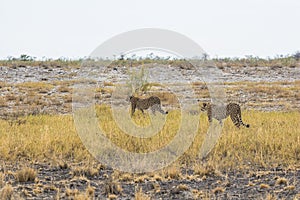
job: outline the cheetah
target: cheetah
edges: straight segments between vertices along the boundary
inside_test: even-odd
[[[251,126],[248,124],[244,124],[242,120],[241,113],[241,109],[239,105],[235,103],[230,103],[224,108],[219,108],[216,106],[212,104],[208,103],[203,103],[202,108],[201,106],[201,111],[207,111],[207,114],[209,122],[211,123],[213,118],[217,119],[220,123],[221,124],[223,119],[227,118],[229,115],[233,123],[236,127],[240,128],[241,124],[242,125],[248,128]],[[225,109],[227,110],[222,110]],[[213,114],[214,116],[211,115]]]
[[[155,116],[155,111],[158,111],[163,114],[168,114],[168,112],[163,111],[161,107],[161,103],[160,99],[156,96],[150,96],[149,98],[143,99],[137,97],[131,96],[129,98],[131,105],[131,115],[132,117],[134,113],[136,108],[142,111],[143,114],[144,112],[143,110],[149,109],[147,108],[151,107],[152,112]]]

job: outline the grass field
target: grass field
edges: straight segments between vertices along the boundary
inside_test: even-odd
[[[262,168],[269,169],[278,167],[288,169],[295,169],[299,168],[300,152],[300,126],[299,122],[300,112],[275,112],[243,111],[243,121],[252,125],[250,129],[245,128],[237,129],[229,119],[225,120],[224,126],[221,137],[209,155],[204,163],[197,157],[204,137],[208,128],[208,121],[205,113],[201,113],[199,120],[200,127],[192,145],[177,161],[167,168],[151,173],[136,175],[116,171],[111,175],[114,182],[107,194],[110,199],[117,197],[110,189],[119,187],[120,193],[122,189],[118,185],[120,181],[134,181],[138,183],[150,178],[156,180],[177,180],[192,179],[193,177],[182,174],[182,168],[190,168],[194,170],[195,174],[202,177],[207,175],[234,170],[251,171],[255,172]],[[72,115],[39,115],[22,117],[22,123],[0,120],[0,155],[4,171],[0,173],[0,186],[2,185],[0,196],[6,197],[14,193],[9,183],[5,182],[5,176],[13,175],[18,183],[37,181],[37,171],[31,168],[32,164],[47,163],[52,166],[58,166],[62,169],[69,168],[74,177],[91,177],[99,172],[101,166],[89,153],[83,145],[75,129]],[[108,106],[97,106],[97,112],[102,122],[98,124],[107,133],[107,137],[123,149],[134,152],[146,152],[155,150],[162,147],[172,140],[177,130],[181,112],[171,111],[168,116],[164,127],[161,132],[150,138],[144,139],[126,135],[116,126]],[[66,189],[65,195],[77,199],[89,199],[93,193],[93,188],[86,187],[86,191],[81,192]],[[145,126],[149,123],[149,116],[137,112],[133,119],[134,123]],[[136,199],[150,199],[141,189],[136,192]],[[15,171],[5,170],[11,165],[16,166]],[[216,189],[212,193],[222,192],[225,188],[221,187]],[[178,189],[184,191],[187,186],[179,184]],[[54,191],[58,190],[55,186],[47,185],[43,188],[54,187]],[[210,200],[210,194],[200,194]],[[81,163],[79,167],[76,163]]]
[[[225,123],[220,140],[208,158],[210,162],[220,168],[249,166],[249,162],[253,166],[273,167],[275,165],[282,165],[286,166],[298,164],[300,157],[300,137],[299,133],[300,127],[299,121],[300,117],[300,112],[271,112],[245,111],[243,114],[243,120],[251,125],[250,129],[243,128],[237,129],[228,117]],[[22,124],[17,121],[10,123],[3,120],[0,121],[0,157],[7,161],[15,161],[21,159],[42,161],[46,159],[54,160],[74,160],[80,162],[84,162],[93,158],[85,148],[75,130],[74,122],[71,115],[39,115],[37,116],[30,116],[22,118]],[[162,131],[149,139],[138,138],[124,134],[116,125],[108,107],[102,106],[97,108],[97,110],[101,117],[101,125],[104,131],[108,133],[109,139],[119,146],[129,151],[142,152],[152,151],[162,147],[170,142],[176,133],[180,119],[180,113],[175,111],[171,112]],[[197,154],[202,143],[208,127],[208,123],[206,114],[202,113],[199,120],[200,124],[200,128],[192,145],[180,161],[184,161],[190,163],[197,159]],[[135,123],[142,124],[147,124],[149,120],[148,116],[141,117],[142,113],[137,113],[134,117]]]

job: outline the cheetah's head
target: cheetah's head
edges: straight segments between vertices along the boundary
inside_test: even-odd
[[[133,96],[132,95],[128,95],[126,98],[126,101],[130,102],[130,100],[131,100]]]
[[[128,96],[127,95],[126,101],[132,102],[131,101],[133,97],[134,99],[134,96],[132,95]]]
[[[201,111],[206,111],[208,109],[209,105],[209,103],[203,103],[201,109]]]

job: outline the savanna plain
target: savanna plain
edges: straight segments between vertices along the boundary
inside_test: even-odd
[[[189,83],[196,93],[190,98],[199,105],[182,113],[176,94],[166,91],[162,83],[151,81],[148,75],[154,67],[160,69],[167,67],[186,76],[192,75],[191,65],[183,60],[149,59],[133,60],[118,60],[111,63],[101,72],[109,78],[95,83],[94,97],[96,102],[95,109],[99,126],[109,140],[126,151],[138,153],[152,152],[165,146],[173,140],[180,126],[182,116],[186,115],[197,121],[199,125],[191,146],[173,163],[161,169],[145,173],[132,173],[116,170],[96,159],[86,148],[76,130],[72,108],[74,86],[83,61],[55,60],[38,61],[22,56],[17,59],[0,61],[0,199],[134,199],[138,200],[157,199],[300,199],[300,79],[300,63],[299,58],[291,56],[269,59],[251,57],[244,59],[214,59],[215,67],[224,74],[223,84],[228,102],[234,102],[241,105],[243,122],[250,124],[250,128],[236,128],[229,118],[224,120],[220,138],[205,158],[199,157],[199,152],[210,125],[206,113],[199,111],[201,103],[210,101],[210,93],[205,82],[191,78]],[[150,138],[134,137],[123,132],[115,121],[110,101],[117,87],[121,78],[131,80],[125,84],[138,96],[144,97],[154,95],[161,99],[163,109],[168,111],[163,128]],[[162,117],[160,113],[153,116],[148,109],[144,114],[139,111],[134,112],[131,121],[138,126],[143,127],[151,126],[151,117]],[[130,102],[120,97],[117,101],[127,110],[130,117]],[[213,120],[213,126],[218,123]]]

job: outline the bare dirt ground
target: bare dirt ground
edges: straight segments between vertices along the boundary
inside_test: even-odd
[[[34,164],[30,166],[37,170],[38,175],[35,181],[23,183],[18,183],[13,176],[7,176],[5,181],[15,186],[15,197],[27,199],[53,199],[57,197],[61,199],[74,199],[75,194],[79,195],[81,193],[85,194],[89,187],[93,188],[92,194],[95,199],[104,199],[108,198],[108,193],[117,195],[117,199],[134,199],[137,191],[142,189],[143,193],[155,199],[267,199],[273,196],[279,199],[293,199],[300,196],[300,169],[290,169],[290,170],[279,168],[269,170],[263,169],[257,169],[249,171],[229,170],[231,171],[212,171],[206,174],[197,174],[192,170],[182,169],[181,176],[177,178],[158,178],[152,175],[143,176],[142,174],[128,177],[115,182],[110,179],[114,171],[110,169],[103,168],[99,169],[99,173],[95,175],[83,174],[80,176],[74,176],[74,172],[68,167],[64,168],[45,164]],[[143,177],[141,180],[136,177]]]

